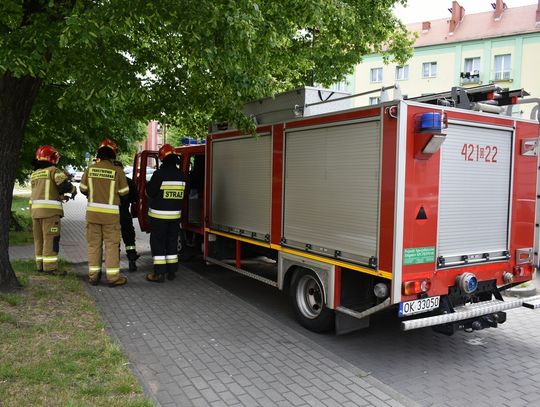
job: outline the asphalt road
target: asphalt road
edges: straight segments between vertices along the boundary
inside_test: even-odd
[[[285,294],[272,287],[217,266],[207,266],[199,261],[192,261],[185,265],[275,319],[283,323],[352,364],[420,404],[427,406],[540,406],[540,310],[535,312],[524,308],[508,311],[508,321],[495,329],[488,329],[471,333],[460,332],[450,337],[435,333],[429,328],[406,332],[401,332],[395,311],[387,311],[372,317],[371,326],[367,329],[340,336],[332,334],[317,334],[307,331],[298,324]]]

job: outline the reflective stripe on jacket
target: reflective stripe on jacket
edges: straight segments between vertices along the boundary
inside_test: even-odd
[[[112,160],[98,160],[97,162],[86,169],[81,180],[80,187],[81,192],[87,195],[88,201],[86,216],[87,222],[102,224],[106,224],[119,222],[119,214],[120,196],[128,195],[129,189],[125,175],[123,171],[113,164]]]
[[[172,210],[171,211],[165,210],[158,210],[150,208],[149,209],[148,216],[151,217],[159,219],[180,219],[181,217],[181,212],[180,210],[176,211]]]

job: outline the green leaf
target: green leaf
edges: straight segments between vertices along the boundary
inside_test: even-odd
[[[117,140],[125,151],[134,148],[134,141],[146,137],[140,124],[156,118],[177,128],[179,134],[203,136],[212,121],[233,121],[251,132],[254,124],[242,115],[241,106],[245,102],[313,83],[328,85],[343,79],[365,55],[374,51],[383,53],[385,59],[406,60],[411,54],[412,40],[405,28],[392,14],[392,7],[402,0],[322,0],[281,2],[256,0],[199,1],[157,0],[142,2],[127,0],[79,2],[46,1],[42,8],[30,9],[31,2],[4,0],[0,5],[0,33],[0,73],[11,72],[18,77],[28,75],[42,77],[42,86],[29,118],[22,153],[21,178],[27,170],[36,144],[46,141],[59,146],[65,161],[79,163],[84,152],[93,150],[104,134]],[[24,14],[30,17],[22,24]]]

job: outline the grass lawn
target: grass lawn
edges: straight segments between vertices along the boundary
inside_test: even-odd
[[[33,261],[17,261],[13,264],[24,288],[19,292],[12,294],[0,294],[0,406],[153,406],[151,402],[146,399],[138,382],[127,366],[127,360],[107,334],[94,302],[75,275],[69,272],[65,278],[35,273]],[[62,262],[60,268],[69,266]]]
[[[22,230],[15,230],[13,223],[10,226],[9,239],[10,245],[21,245],[33,243],[31,214],[29,208],[29,195],[14,195],[13,197],[11,210],[14,214],[14,216]]]

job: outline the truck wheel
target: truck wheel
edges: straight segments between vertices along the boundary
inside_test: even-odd
[[[178,252],[182,257],[182,261],[188,261],[195,257],[198,254],[199,246],[197,243],[200,239],[199,236],[194,233],[189,231],[181,230],[179,235],[178,248]]]
[[[293,277],[290,290],[290,295],[296,315],[301,325],[314,332],[322,333],[330,330],[334,328],[334,311],[328,308],[324,302],[324,296],[323,287],[317,276],[311,271],[302,269],[297,271]]]

